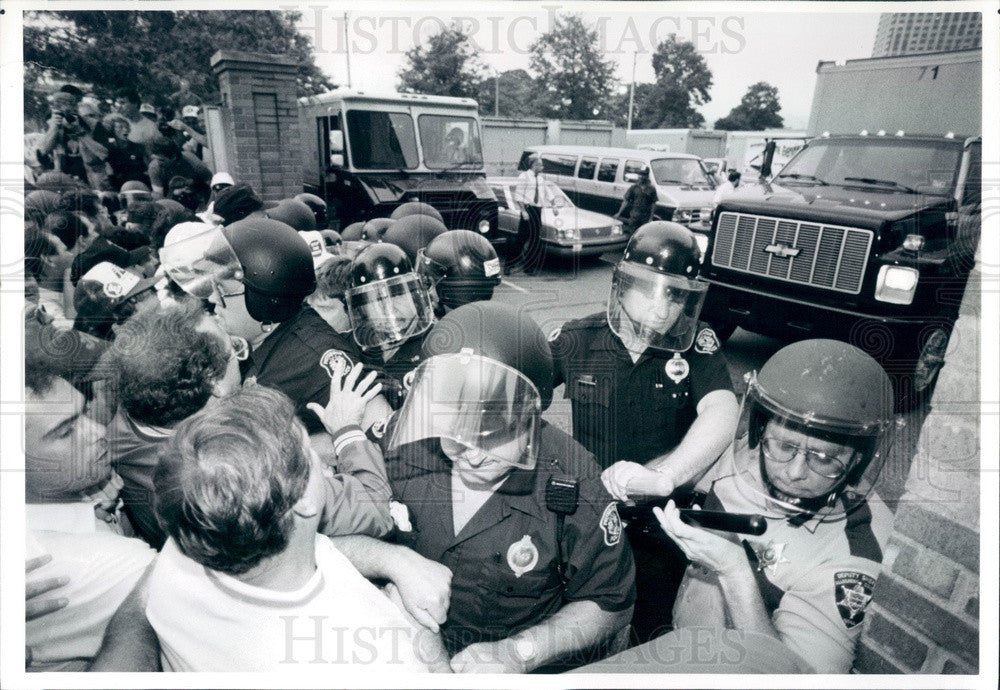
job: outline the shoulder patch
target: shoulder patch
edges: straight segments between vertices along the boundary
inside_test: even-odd
[[[863,621],[867,607],[871,599],[875,582],[874,578],[864,573],[853,571],[842,571],[836,573],[834,577],[835,599],[837,608],[847,629],[852,629]]]
[[[695,351],[702,354],[712,354],[719,350],[721,346],[718,338],[713,329],[707,327],[700,330],[696,336],[695,345]]]
[[[560,337],[562,330],[561,326],[552,330],[548,335],[547,340],[551,343],[556,341]]]
[[[615,502],[610,502],[603,512],[600,521],[600,527],[603,533],[604,542],[606,546],[615,546],[620,542],[622,534],[622,523]]]
[[[337,362],[341,360],[344,364],[344,373],[346,374],[354,365],[353,361],[346,353],[341,350],[335,349],[327,349],[321,356],[319,362],[320,366],[324,369],[331,378],[333,378]]]

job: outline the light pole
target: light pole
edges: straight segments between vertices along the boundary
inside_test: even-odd
[[[637,52],[633,51],[633,61],[632,76],[629,91],[629,98],[627,122],[627,130],[632,130],[635,81],[636,60]]]
[[[500,75],[496,68],[490,68],[494,71],[495,85],[494,115],[494,117],[499,117],[499,81]]]

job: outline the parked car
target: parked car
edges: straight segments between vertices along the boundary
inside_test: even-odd
[[[703,233],[702,217],[710,214],[717,180],[705,170],[698,156],[681,153],[669,153],[652,150],[568,145],[527,146],[518,164],[518,170],[527,169],[529,157],[535,153],[542,157],[544,175],[567,193],[577,206],[600,213],[613,214],[617,212],[627,190],[636,181],[641,170],[649,168],[652,182],[658,192],[653,219],[678,222]]]
[[[548,254],[564,257],[579,256],[591,256],[623,249],[629,238],[623,234],[621,221],[609,216],[576,207],[565,193],[551,181],[543,181],[552,200],[542,211],[541,240]],[[520,220],[520,207],[514,200],[514,190],[518,181],[516,177],[492,177],[486,179],[498,202],[498,232],[507,237],[508,246],[514,246]]]

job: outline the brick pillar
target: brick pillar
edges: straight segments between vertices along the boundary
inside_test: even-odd
[[[303,191],[303,169],[298,114],[296,73],[297,67],[295,61],[285,56],[224,50],[215,53],[211,59],[211,67],[220,85],[223,125],[231,176],[237,181],[249,183],[268,202],[292,196]]]
[[[856,660],[855,670],[862,673],[976,674],[979,666],[980,451],[980,370],[979,331],[980,327],[981,261],[977,255],[976,268],[971,275],[931,404],[932,408],[923,426],[883,562],[883,573],[877,581]]]

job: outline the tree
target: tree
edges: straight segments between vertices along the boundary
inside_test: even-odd
[[[783,127],[783,118],[778,114],[781,109],[779,101],[777,88],[763,81],[751,85],[741,100],[740,104],[733,108],[727,116],[716,121],[715,129],[733,131],[737,130],[754,131]]]
[[[678,39],[675,34],[671,34],[658,45],[652,56],[652,65],[657,78],[653,84],[637,84],[635,96],[636,109],[633,119],[633,128],[702,127],[705,118],[694,108],[712,100],[709,91],[712,85],[712,74],[704,60],[692,43]]]
[[[219,101],[218,85],[211,72],[210,57],[218,50],[225,49],[280,54],[294,58],[298,65],[298,82],[300,96],[333,89],[333,83],[314,63],[311,40],[295,28],[301,13],[275,11],[61,11],[25,13],[24,57],[36,82],[26,84],[30,89],[43,76],[89,85],[99,97],[109,97],[121,88],[135,88],[147,101],[164,102],[178,87],[180,78],[189,81],[193,91],[209,104]]]
[[[541,109],[536,97],[538,88],[534,80],[526,70],[520,69],[515,69],[499,73],[499,115],[503,117],[536,117],[541,115]],[[477,100],[480,106],[480,111],[485,114],[493,114],[496,97],[497,78],[496,74],[481,83]]]
[[[530,47],[530,69],[535,75],[537,88],[536,97],[545,116],[581,120],[608,117],[612,111],[611,102],[617,95],[617,81],[614,76],[616,63],[605,58],[600,49],[598,32],[587,27],[579,15],[568,15],[557,18],[551,30],[538,38]]]
[[[428,38],[427,47],[419,45],[407,51],[408,66],[399,72],[399,89],[404,92],[473,98],[477,96],[485,74],[485,69],[478,50],[459,24],[453,22],[451,26]]]

